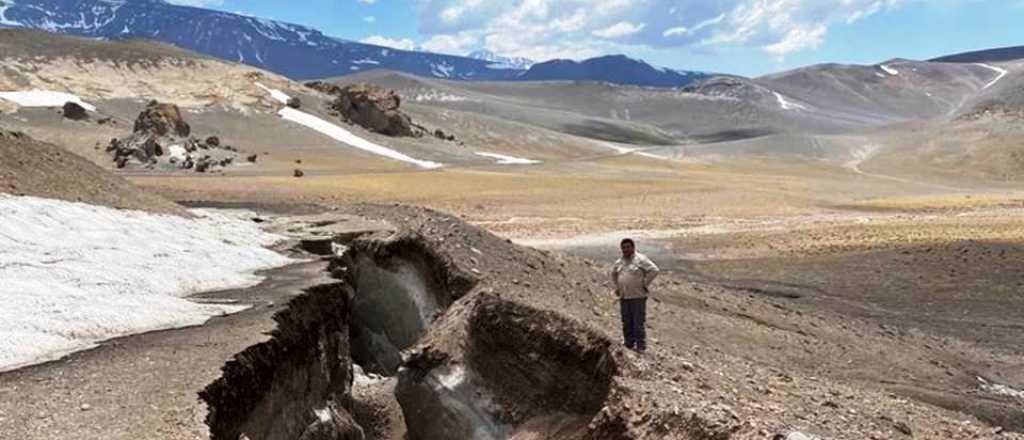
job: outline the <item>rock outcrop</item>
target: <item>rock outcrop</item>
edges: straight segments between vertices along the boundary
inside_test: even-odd
[[[216,136],[209,136],[204,140],[194,137],[190,126],[184,119],[179,108],[173,104],[150,101],[134,122],[133,131],[129,136],[111,139],[106,149],[112,156],[117,168],[125,168],[132,164],[151,169],[180,169],[207,172],[217,167],[226,167],[232,164],[240,150],[224,143]]]
[[[64,104],[62,108],[62,113],[64,118],[72,120],[85,120],[89,118],[88,113],[86,109],[79,104],[74,102],[69,101]]]
[[[347,121],[361,126],[371,131],[390,136],[419,137],[424,133],[412,123],[411,118],[400,110],[401,98],[394,90],[388,90],[372,84],[362,83],[340,87],[336,85],[319,81],[315,81],[305,84],[309,87],[335,97],[330,106],[331,110]]]

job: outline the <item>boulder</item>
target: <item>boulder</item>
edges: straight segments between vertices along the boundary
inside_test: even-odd
[[[300,178],[304,176],[304,172],[303,171],[299,169],[295,169],[293,174],[295,178]]]
[[[158,136],[175,136],[184,138],[188,137],[191,131],[190,127],[183,119],[179,109],[175,104],[159,103],[153,99],[139,115],[135,122],[133,131],[146,133]]]
[[[251,163],[256,163],[258,158],[258,154],[252,154],[247,157],[247,161]]]
[[[64,118],[75,120],[83,120],[88,119],[88,113],[86,109],[77,103],[69,101],[64,104],[62,110]]]
[[[361,126],[371,131],[390,136],[418,136],[421,134],[414,127],[410,117],[400,111],[401,98],[394,90],[389,90],[367,83],[361,83],[340,87],[333,84],[321,82],[310,82],[307,86],[336,97],[330,105],[331,113],[335,112],[347,121]]]
[[[213,148],[218,148],[220,145],[220,141],[219,137],[215,136],[209,136],[205,141],[205,143],[208,147]]]
[[[115,163],[122,169],[130,160],[134,160],[140,164],[150,164],[155,158],[164,154],[163,148],[154,136],[142,133],[134,133],[128,137],[123,139],[111,139],[106,151],[113,153]]]
[[[299,98],[295,97],[290,97],[286,105],[291,108],[297,109],[301,108],[301,101]]]

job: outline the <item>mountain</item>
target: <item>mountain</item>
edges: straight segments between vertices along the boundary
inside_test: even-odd
[[[170,4],[160,0],[0,0],[0,26],[28,28],[103,39],[118,40],[140,38],[161,41],[186,49],[223,59],[247,64],[297,79],[323,78],[379,68],[388,69],[429,77],[463,80],[504,80],[514,78],[521,70],[493,66],[491,61],[455,56],[400,50],[332,38],[312,28],[265,19],[205,9]]]
[[[1024,46],[1016,46],[1014,47],[1008,47],[975,51],[967,52],[940,57],[930,60],[936,62],[956,62],[960,63],[981,62],[998,62],[1024,59]]]
[[[579,61],[559,59],[536,64],[518,78],[527,81],[573,80],[600,81],[614,84],[659,87],[685,87],[697,81],[708,78],[709,74],[699,72],[679,71],[654,67],[645,62],[620,55],[611,55]]]
[[[536,63],[532,60],[520,57],[504,57],[487,50],[478,50],[468,54],[467,57],[475,59],[487,61],[491,63],[490,67],[495,68],[522,70],[527,70]]]

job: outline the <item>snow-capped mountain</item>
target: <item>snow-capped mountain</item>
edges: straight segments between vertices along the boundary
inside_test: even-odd
[[[298,79],[310,79],[337,76],[378,68],[384,68],[429,77],[465,80],[502,80],[515,78],[522,70],[492,67],[493,62],[464,57],[400,50],[332,38],[315,29],[271,20],[205,9],[170,4],[160,0],[0,0],[0,26],[22,27],[106,39],[146,38],[160,41],[219,58],[248,64]]]
[[[533,65],[528,71],[519,77],[520,80],[534,81],[547,80],[583,80],[602,81],[615,84],[660,87],[684,87],[711,76],[706,73],[675,70],[655,67],[643,61],[630,58],[623,55],[611,55],[584,60],[579,62],[570,60],[553,60]]]
[[[527,70],[536,63],[531,59],[519,57],[506,57],[498,55],[493,52],[486,50],[479,50],[471,52],[466,56],[470,58],[489,62],[492,68],[496,68],[520,70]]]
[[[622,56],[601,57],[579,62],[558,60],[537,64],[528,59],[503,57],[488,51],[477,51],[466,57],[402,50],[343,40],[325,35],[316,29],[267,19],[169,3],[159,0],[0,0],[0,27],[20,27],[110,40],[140,38],[160,41],[200,53],[265,69],[299,80],[327,78],[376,69],[387,69],[419,76],[457,80],[515,81],[522,80],[587,80],[658,87],[681,87],[708,76],[702,73],[676,71],[652,67],[647,63]]]

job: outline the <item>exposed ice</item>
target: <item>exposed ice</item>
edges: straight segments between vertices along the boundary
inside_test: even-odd
[[[492,158],[497,160],[497,164],[502,165],[523,165],[538,164],[542,162],[535,160],[504,155],[495,153],[481,152],[476,152],[475,154],[480,156]]]
[[[413,164],[422,168],[430,169],[441,168],[443,164],[435,162],[416,159],[397,151],[371,142],[355,135],[341,127],[315,116],[290,107],[286,107],[277,112],[282,118],[302,125],[326,135],[334,139],[370,153]],[[272,89],[260,83],[255,84],[269,93],[275,99],[286,104],[292,97],[279,90]]]
[[[985,85],[982,89],[987,89],[989,88],[1001,80],[1004,76],[1008,74],[1008,71],[1005,69],[990,65],[982,63],[974,63],[977,65],[994,71],[998,73],[997,77]]]
[[[8,91],[0,92],[0,99],[13,102],[23,107],[61,107],[67,102],[73,102],[80,105],[88,111],[97,111],[94,106],[83,101],[77,96],[69,93],[41,90],[40,89],[27,91]]]
[[[282,238],[262,232],[255,224],[200,210],[194,211],[198,219],[114,209],[78,203],[0,194],[0,309],[0,371],[51,360],[71,352],[85,349],[110,338],[148,331],[201,324],[213,316],[240,311],[244,306],[217,304],[200,304],[183,299],[192,293],[253,286],[263,279],[254,272],[287,264],[293,260],[264,248]]]

